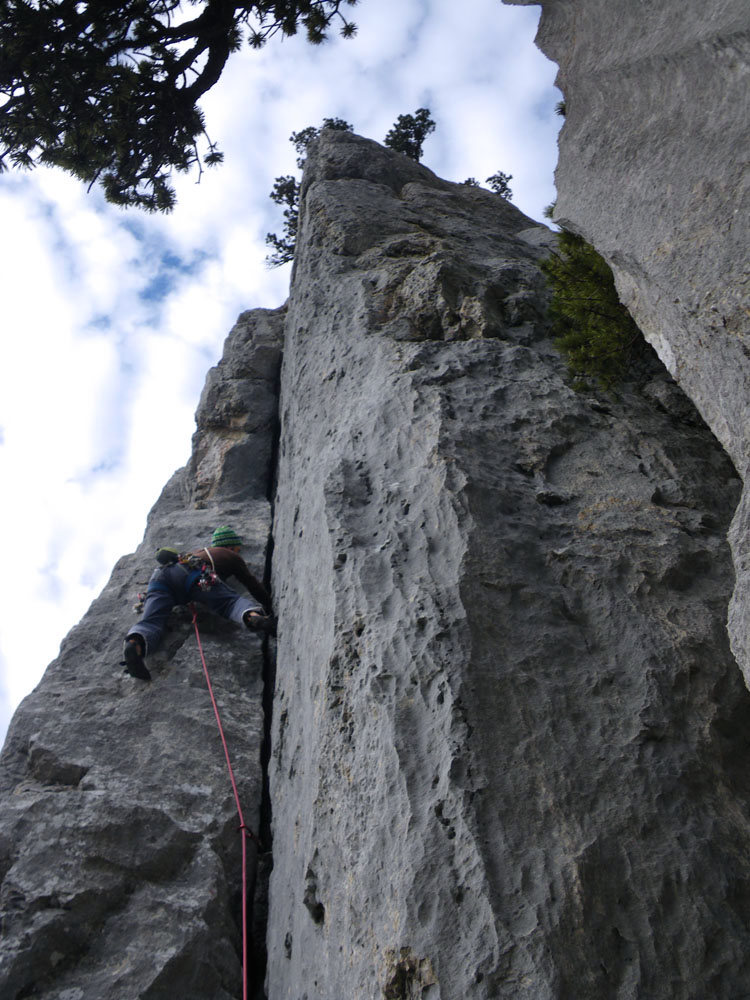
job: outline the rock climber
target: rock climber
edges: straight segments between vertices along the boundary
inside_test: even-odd
[[[262,605],[267,613],[271,610],[271,598],[265,587],[252,573],[244,560],[239,554],[243,543],[241,538],[231,527],[225,526],[214,530],[209,547],[190,553],[195,557],[209,562],[213,570],[224,582],[233,577],[248,590],[252,597]]]
[[[127,633],[124,645],[124,661],[126,672],[141,680],[151,680],[151,675],[145,663],[146,653],[155,651],[160,642],[173,606],[197,602],[225,618],[245,625],[249,630],[275,634],[275,618],[266,612],[270,605],[270,597],[260,581],[252,574],[239,553],[242,541],[233,529],[224,526],[213,533],[211,546],[181,557],[174,548],[164,547],[157,551],[158,565],[149,581],[140,622]],[[241,596],[223,581],[233,576],[245,585],[251,595],[251,599]]]

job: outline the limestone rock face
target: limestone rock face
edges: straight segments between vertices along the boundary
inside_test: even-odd
[[[274,826],[267,989],[270,1000],[527,998],[531,1000],[735,996],[750,982],[750,877],[748,797],[750,698],[728,647],[724,622],[734,579],[725,534],[740,491],[736,472],[693,408],[660,365],[613,400],[573,393],[547,336],[544,287],[536,265],[546,233],[497,195],[441,181],[403,157],[343,132],[324,133],[308,162],[282,372],[282,426],[275,531],[274,580],[281,625],[271,767]]]
[[[273,834],[265,991],[268,1000],[693,1000],[742,996],[750,979],[750,697],[726,639],[726,616],[734,579],[726,533],[741,490],[735,469],[686,396],[655,358],[615,396],[572,392],[546,326],[547,291],[538,266],[551,234],[491,192],[441,181],[421,165],[350,133],[331,131],[311,147],[303,184],[298,252],[288,308],[242,315],[202,395],[191,459],[169,482],[149,518],[143,545],[116,565],[110,582],[14,718],[0,762],[0,996],[5,1000],[236,1000],[240,997],[239,842],[234,802],[189,620],[178,615],[145,685],[122,674],[118,662],[133,599],[149,577],[157,544],[197,547],[218,524],[232,524],[247,540],[246,558],[259,573],[273,547],[273,589],[280,622],[269,770]],[[273,645],[203,614],[199,622],[249,827],[270,843],[265,767],[274,669]],[[254,929],[251,996],[263,996],[259,913]],[[249,847],[259,909],[268,859]]]
[[[244,313],[228,339],[224,359],[210,374],[200,408],[192,461],[172,477],[150,515],[144,541],[135,554],[121,559],[101,596],[62,644],[60,655],[13,718],[0,764],[0,996],[7,1000],[30,996],[46,1000],[225,999],[241,995],[240,842],[234,799],[189,615],[177,615],[161,649],[149,658],[151,685],[124,675],[119,664],[124,633],[137,619],[130,609],[154,567],[154,550],[165,543],[188,549],[207,543],[214,528],[228,522],[247,538],[246,560],[262,574],[270,523],[270,459],[276,425],[276,390],[283,311]],[[265,729],[262,702],[264,660],[261,639],[205,613],[198,615],[201,637],[237,778],[246,824],[258,831],[262,793],[261,745]],[[258,848],[249,843],[251,866]]]
[[[613,267],[620,296],[673,375],[693,400],[746,481],[750,458],[750,163],[747,156],[750,115],[750,8],[745,0],[666,0],[657,4],[604,0],[503,0],[510,4],[541,3],[543,13],[536,42],[559,65],[558,84],[564,93],[566,114],[559,142],[556,219],[589,239]],[[731,535],[738,581],[729,625],[734,651],[750,682],[750,565],[748,499],[744,499]]]

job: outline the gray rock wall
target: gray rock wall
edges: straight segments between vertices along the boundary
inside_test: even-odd
[[[124,675],[120,664],[123,635],[137,619],[130,609],[154,567],[154,550],[165,543],[188,549],[207,543],[214,527],[230,522],[247,540],[246,559],[262,575],[270,527],[270,461],[276,429],[276,397],[283,311],[244,313],[227,341],[223,362],[210,372],[198,412],[193,456],[188,466],[173,476],[150,514],[144,540],[135,554],[120,559],[104,592],[62,644],[60,655],[14,716],[0,762],[0,995],[6,1000],[34,997],[46,1000],[184,1000],[227,1000],[241,995],[240,872],[241,844],[233,795],[189,615],[176,615],[162,649],[148,659],[154,682],[149,685]],[[247,825],[258,832],[262,800],[263,678],[265,663],[261,639],[202,612],[198,623],[235,770]],[[254,873],[257,847],[249,842],[250,872]]]
[[[724,620],[734,578],[724,535],[740,490],[735,471],[692,407],[660,366],[612,400],[577,395],[566,385],[561,361],[546,338],[545,293],[536,264],[547,233],[493,194],[446,183],[404,158],[347,133],[325,133],[308,164],[282,374],[282,426],[273,575],[281,620],[271,771],[274,835],[267,989],[270,999],[403,998],[700,998],[741,994],[750,979],[745,947],[750,921],[747,798],[749,696],[728,647]]]
[[[143,545],[118,563],[108,584],[14,719],[0,762],[0,996],[49,1000],[219,1000],[240,997],[239,850],[234,804],[189,622],[178,615],[147,687],[121,674],[117,663],[133,597],[148,577],[156,544],[198,545],[220,523],[232,523],[248,540],[247,560],[260,571],[268,551],[277,418],[277,372],[285,327],[273,577],[280,627],[270,769],[274,837],[266,985],[268,1000],[526,1000],[700,1000],[743,996],[750,981],[746,943],[750,926],[750,697],[729,648],[725,624],[734,575],[725,534],[741,491],[737,473],[684,394],[654,359],[614,397],[573,393],[547,336],[546,291],[537,265],[550,234],[488,191],[448,183],[400,155],[346,133],[331,132],[313,149],[305,172],[299,246],[288,312],[255,311],[242,316],[202,394],[191,461],[171,479],[149,518]],[[264,824],[262,752],[274,653],[235,628],[202,616],[201,628],[251,829]],[[588,30],[573,2],[553,5],[561,27]],[[664,288],[645,268],[643,301]],[[731,349],[717,365],[737,377]]]
[[[567,111],[559,142],[556,219],[592,242],[612,266],[623,301],[680,385],[686,390],[746,480],[750,459],[750,283],[750,168],[748,134],[750,116],[750,7],[745,0],[668,0],[657,4],[604,0],[541,0],[542,14],[537,43],[559,65],[558,84],[563,92]],[[730,621],[733,648],[746,677],[750,681],[750,568],[748,499],[743,499],[731,536],[738,581]],[[503,0],[522,6],[533,0]]]

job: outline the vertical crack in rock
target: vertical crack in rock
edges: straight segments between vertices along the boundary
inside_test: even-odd
[[[191,460],[171,478],[148,518],[144,541],[135,554],[121,558],[101,596],[63,642],[59,656],[13,718],[0,763],[0,994],[5,998],[37,997],[41,1000],[203,999],[232,1000],[242,995],[240,899],[241,891],[240,840],[235,804],[189,615],[176,613],[162,647],[148,658],[153,680],[149,685],[122,674],[122,637],[134,621],[131,608],[136,592],[146,587],[158,545],[171,544],[186,550],[207,543],[214,528],[229,523],[245,538],[244,558],[256,572],[262,571],[269,546],[281,339],[284,309],[243,313],[227,340],[223,360],[209,372],[198,410]],[[274,645],[199,609],[201,637],[233,764],[246,823],[254,832],[269,825],[263,811],[264,684]],[[256,905],[253,979],[263,981],[263,907]],[[256,879],[256,844],[247,842],[250,877],[262,897],[267,858],[262,855]]]
[[[551,235],[492,193],[442,182],[422,166],[348,133],[324,132],[308,158],[282,372],[282,431],[275,525],[274,582],[281,620],[271,775],[275,819],[267,985],[269,998],[457,998],[679,1000],[741,995],[750,979],[749,742],[750,698],[728,647],[725,622],[733,578],[725,532],[740,492],[737,472],[661,365],[611,398],[573,393],[547,336],[545,287],[536,264]]]
[[[274,865],[269,890],[267,989],[269,999],[506,1000],[681,1000],[741,996],[750,978],[746,941],[750,927],[750,699],[728,646],[724,620],[734,579],[725,536],[740,489],[735,470],[676,385],[660,367],[610,399],[572,393],[547,335],[545,286],[537,265],[551,234],[492,193],[442,181],[417,163],[348,133],[330,132],[312,147],[304,178],[299,245],[289,310],[244,313],[228,339],[224,359],[206,378],[191,461],[169,481],[149,518],[142,547],[116,564],[111,580],[12,721],[0,765],[0,993],[15,1000],[230,999],[240,996],[239,853],[235,807],[188,619],[179,617],[150,665],[155,679],[148,687],[122,674],[118,665],[129,603],[148,578],[156,544],[195,545],[229,522],[245,537],[247,562],[257,568],[271,559],[281,625],[275,695],[273,645],[202,615],[201,631],[249,824],[269,845],[271,821],[264,766],[273,798]],[[255,871],[254,943],[263,935],[265,881],[271,857],[265,851]],[[274,471],[282,324],[285,342],[273,536],[269,492]],[[264,959],[255,947],[252,989],[259,994]]]
[[[250,996],[265,998],[264,988],[266,969],[266,942],[268,911],[268,886],[273,863],[273,817],[269,781],[269,765],[272,747],[272,730],[276,667],[276,643],[265,635],[262,643],[263,665],[263,690],[262,701],[264,725],[260,754],[262,778],[262,789],[258,828],[261,850],[258,856],[252,895],[254,901],[252,919],[253,962]],[[274,507],[277,479],[280,432],[278,416],[278,401],[280,397],[280,366],[277,366],[274,394],[277,404],[272,426],[271,451],[266,495],[270,506],[270,526],[265,553],[263,581],[268,591],[272,594],[272,575],[274,540],[273,535]]]

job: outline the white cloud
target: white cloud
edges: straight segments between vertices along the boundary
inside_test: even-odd
[[[335,38],[316,50],[301,35],[252,53],[248,47],[230,61],[221,82],[203,101],[209,132],[226,155],[226,164],[196,177],[177,178],[178,208],[168,217],[116,209],[64,173],[48,170],[0,177],[0,210],[4,232],[0,255],[3,326],[0,355],[4,384],[0,400],[0,475],[4,490],[0,510],[8,572],[0,580],[0,734],[4,711],[36,683],[63,637],[103,586],[116,559],[139,543],[148,511],[170,474],[187,459],[195,411],[207,368],[219,358],[223,341],[238,313],[246,308],[279,306],[286,299],[289,268],[269,271],[264,265],[266,232],[282,230],[281,212],[267,199],[275,176],[296,171],[289,133],[333,115],[347,119],[358,132],[381,141],[398,115],[429,106],[439,128],[425,143],[425,164],[447,179],[484,178],[499,169],[513,174],[514,203],[536,219],[554,195],[552,176],[556,155],[554,68],[533,46],[538,11],[481,0],[464,9],[453,0],[365,0],[351,12],[360,29],[354,41]],[[115,664],[90,663],[105,677]]]

